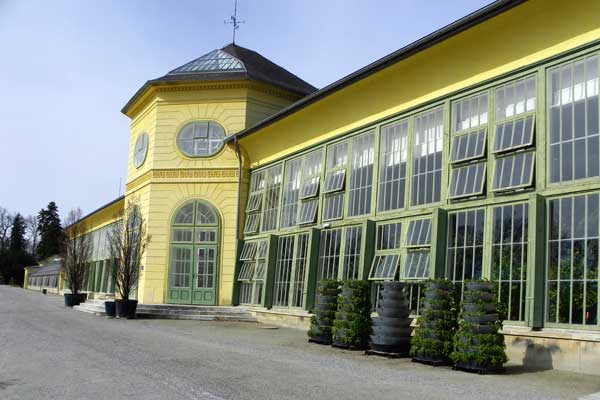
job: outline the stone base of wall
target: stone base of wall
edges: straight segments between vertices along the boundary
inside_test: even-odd
[[[310,318],[313,315],[305,311],[276,310],[261,308],[249,307],[248,309],[258,321],[260,323],[296,329],[307,330],[310,326]]]
[[[29,286],[25,289],[33,291],[42,292],[42,289],[44,289],[44,287]],[[55,294],[59,294],[59,290],[56,288],[45,288],[47,291],[47,293]]]
[[[545,329],[537,331],[521,327],[505,326],[502,332],[505,336],[506,351],[510,361],[522,365],[528,369],[537,370],[548,370],[552,369],[596,375],[600,375],[600,332],[588,331],[579,331],[560,329]]]

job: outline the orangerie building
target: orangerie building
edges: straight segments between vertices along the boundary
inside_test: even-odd
[[[107,231],[130,197],[139,199],[152,238],[141,266],[137,297],[141,304],[241,305],[250,309],[260,320],[305,327],[313,305],[316,282],[323,278],[370,280],[375,294],[380,281],[397,280],[408,282],[413,313],[418,316],[422,282],[429,278],[449,278],[459,287],[467,279],[486,278],[496,283],[500,299],[509,311],[503,328],[510,360],[545,367],[600,374],[599,274],[600,206],[599,58],[600,50],[600,2],[596,0],[499,0],[319,90],[255,52],[233,44],[211,52],[156,79],[147,81],[121,111],[131,118],[126,194],[85,217],[95,245],[87,291],[96,299],[112,292],[105,243]]]

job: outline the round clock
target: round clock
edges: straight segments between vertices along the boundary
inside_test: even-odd
[[[144,162],[147,154],[148,146],[148,134],[144,132],[138,136],[135,146],[134,151],[134,167],[139,168]]]

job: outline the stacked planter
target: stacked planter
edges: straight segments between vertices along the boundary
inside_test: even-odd
[[[352,280],[344,282],[341,293],[338,297],[338,308],[333,325],[333,346],[354,349],[366,349],[371,330],[371,321],[370,317],[371,309],[369,297],[369,283],[364,281]]]
[[[372,322],[372,329],[373,333],[370,337],[370,349],[375,352],[388,353],[400,355],[406,355],[409,351],[411,338],[410,315],[409,306],[403,284],[399,282],[385,282],[381,291],[379,303],[376,310],[378,317],[374,318]]]
[[[309,337],[308,341],[328,345],[332,343],[332,329],[336,311],[339,291],[339,282],[335,280],[323,280],[318,283],[317,294],[315,300],[315,306],[311,320],[311,325],[307,333]]]
[[[433,280],[426,283],[425,297],[421,309],[421,316],[418,320],[418,326],[412,339],[410,354],[414,361],[435,365],[451,365],[450,357],[453,349],[453,339],[456,328],[456,320],[455,293],[453,284],[447,280]]]
[[[461,318],[454,342],[454,350],[452,357],[456,368],[482,373],[493,372],[499,372],[503,371],[503,365],[507,360],[503,336],[497,332],[502,326],[495,294],[493,292],[493,286],[490,282],[482,281],[465,282],[464,297]]]

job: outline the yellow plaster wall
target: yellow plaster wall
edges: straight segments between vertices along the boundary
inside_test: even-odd
[[[79,222],[84,224],[85,232],[83,233],[88,233],[103,227],[112,223],[116,221],[120,218],[119,214],[120,215],[124,208],[125,200],[122,198],[114,202],[103,208],[98,210],[92,214],[88,215],[83,219]]]
[[[312,145],[458,90],[536,62],[584,44],[600,39],[600,0],[580,0],[573,2],[558,0],[530,0],[510,10],[376,73],[242,139],[240,143],[252,157],[252,167],[256,167]]]

